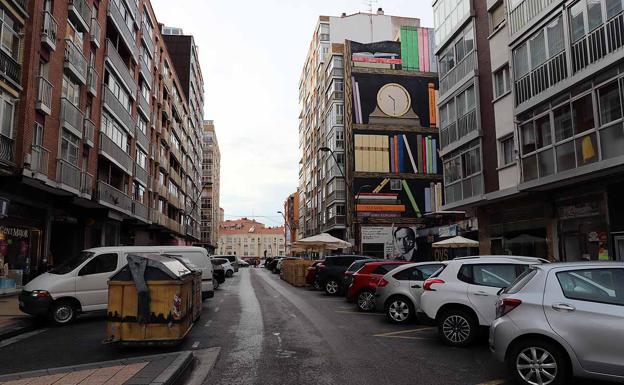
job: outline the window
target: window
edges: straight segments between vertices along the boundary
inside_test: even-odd
[[[490,32],[494,32],[505,20],[505,9],[504,2],[502,1],[496,5],[489,11],[490,17]]]
[[[584,20],[585,16],[584,14],[585,10],[585,2],[582,0],[572,6],[569,11],[570,15],[570,24],[571,34],[573,42],[575,42],[582,38],[585,34]]]
[[[613,269],[601,268],[602,269],[579,270],[560,272],[556,275],[565,297],[570,299],[618,305],[624,305],[624,269],[611,268]]]
[[[512,282],[514,282],[517,276],[523,272],[529,266],[520,266],[509,264],[476,264],[472,265],[463,265],[458,274],[458,279],[464,282],[475,285],[484,286],[504,288],[510,286]]]
[[[622,117],[622,111],[621,106],[620,93],[617,81],[605,86],[599,90],[599,102],[600,120],[602,125],[606,124],[619,119]]]
[[[73,105],[77,107],[79,106],[80,92],[80,85],[76,83],[65,75],[64,74],[62,84],[62,96],[70,101]]]
[[[480,154],[477,150],[479,149],[473,149],[462,154],[462,174],[464,177],[468,177],[480,172],[481,171],[480,160]]]
[[[509,68],[508,65],[506,65],[494,74],[495,96],[497,98],[502,96],[510,91],[510,85]]]
[[[141,94],[145,100],[149,101],[150,99],[150,90],[147,83],[143,80],[141,80],[140,83],[140,88]]]
[[[119,147],[128,153],[130,150],[128,138],[127,133],[111,118],[104,112],[102,115],[102,120],[101,131],[106,135]]]
[[[601,0],[587,0],[588,21],[589,31],[593,30],[602,24],[602,17]]]
[[[430,277],[436,272],[441,269],[444,265],[440,264],[433,264],[429,265],[423,265],[416,268],[420,271],[420,275],[422,280],[428,279]]]
[[[133,196],[134,200],[140,203],[144,203],[145,195],[145,187],[135,181],[133,184]]]
[[[114,253],[109,254],[102,254],[95,257],[82,268],[79,273],[80,276],[98,274],[107,273],[112,272],[116,270],[118,261],[118,256]]]
[[[126,111],[131,112],[131,99],[128,93],[114,75],[106,70],[104,82],[110,90],[122,105]]]
[[[417,275],[418,275],[418,273],[416,267],[412,267],[401,271],[393,275],[394,278],[401,281],[410,280],[412,276]]]
[[[574,121],[574,130],[576,134],[584,132],[591,129],[595,127],[594,122],[593,110],[592,95],[588,94],[572,102],[572,113]]]
[[[142,150],[138,147],[136,149],[136,162],[139,166],[145,170],[147,170],[147,154]]]
[[[514,138],[515,137],[511,136],[500,140],[501,162],[501,166],[509,165],[514,162],[515,158],[514,143]]]
[[[61,158],[71,164],[77,166],[78,164],[80,139],[76,136],[72,134],[63,128],[61,138]]]
[[[0,20],[1,26],[0,35],[1,33],[0,40],[2,49],[12,57],[13,59],[18,60],[19,58],[19,50],[20,42],[19,33],[22,32],[18,30],[19,26],[13,19],[11,15],[2,9],[0,9]]]
[[[13,130],[14,110],[15,106],[12,102],[0,96],[0,129],[0,134],[8,138],[13,138]]]
[[[610,19],[615,16],[621,12],[622,12],[622,1],[620,0],[605,0],[606,6],[606,11],[607,19]]]
[[[137,120],[137,127],[139,130],[141,132],[146,135],[147,135],[147,123],[143,118],[139,116]]]

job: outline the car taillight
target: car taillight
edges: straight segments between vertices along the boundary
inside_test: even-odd
[[[380,287],[384,287],[388,285],[389,283],[389,281],[388,281],[383,278],[382,277],[379,281],[377,286]]]
[[[374,284],[378,284],[382,278],[378,277],[371,277],[370,276],[369,281]]]
[[[434,291],[436,290],[432,288],[432,285],[437,284],[443,284],[446,282],[440,279],[428,279],[424,282],[423,287],[423,289],[426,291]]]
[[[499,318],[507,314],[514,309],[519,306],[522,302],[521,300],[512,298],[504,298],[506,299],[501,299],[497,302],[496,307],[496,318]]]

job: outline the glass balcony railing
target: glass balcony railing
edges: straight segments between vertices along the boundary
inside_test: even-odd
[[[114,208],[127,214],[132,214],[132,198],[125,193],[108,184],[103,181],[99,180],[98,183],[98,199],[100,203],[110,207]]]
[[[81,171],[79,167],[62,159],[57,159],[57,182],[61,184],[61,187],[67,186],[76,191],[80,191],[81,181]]]
[[[68,13],[69,17],[73,20],[75,24],[81,32],[88,32],[89,30],[91,19],[91,9],[89,5],[85,0],[68,0]]]
[[[50,151],[42,146],[37,145],[33,145],[31,149],[31,161],[30,170],[37,173],[47,176],[48,175],[49,159]]]
[[[56,44],[58,29],[58,24],[56,20],[49,11],[43,11],[43,21],[41,34],[41,38],[42,44],[46,45],[50,50],[54,51],[56,48]]]
[[[44,77],[39,76],[38,79],[38,83],[37,98],[35,106],[37,109],[47,115],[51,115],[52,105],[52,93],[53,87],[51,83]]]
[[[83,126],[84,116],[80,109],[74,105],[71,101],[66,98],[61,98],[61,121],[64,127],[74,131],[77,136],[82,137]]]
[[[65,49],[64,66],[66,70],[68,70],[71,75],[82,84],[86,84],[87,76],[87,61],[85,57],[81,51],[71,39],[65,39]]]

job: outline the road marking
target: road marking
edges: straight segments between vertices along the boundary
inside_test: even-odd
[[[39,329],[41,330],[37,330],[26,333],[10,338],[0,342],[0,348],[5,347],[20,341],[36,335],[44,332],[48,330],[49,329]]]
[[[493,380],[491,381],[478,384],[476,385],[501,385],[506,383],[507,381],[504,379],[496,379],[498,380]]]
[[[219,304],[223,303],[224,299],[220,299],[219,303],[221,303]]]
[[[425,340],[431,340],[436,338],[430,337],[423,337],[405,336],[402,334],[414,333],[424,331],[431,331],[437,329],[434,327],[422,327],[422,328],[406,330],[385,333],[381,333],[373,335],[374,337],[395,338],[402,339]]]
[[[198,347],[200,343],[199,341],[195,341],[192,345],[192,348],[196,348]]]
[[[220,307],[215,307],[214,311],[215,313],[219,311],[220,309]]]
[[[205,327],[209,327],[212,321],[213,320],[210,320],[205,323]]]
[[[350,311],[345,311],[337,310],[336,313],[345,314],[351,314],[366,315],[381,316],[385,316],[385,314],[380,313],[368,312]]]

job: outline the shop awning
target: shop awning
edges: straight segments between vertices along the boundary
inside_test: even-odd
[[[479,242],[460,236],[455,237],[433,243],[431,247],[438,248],[462,248],[479,247]]]
[[[306,238],[301,239],[293,243],[292,249],[295,251],[318,250],[318,251],[325,250],[334,250],[352,247],[351,243],[345,241],[338,238],[334,237],[327,233],[322,233],[317,235]]]

